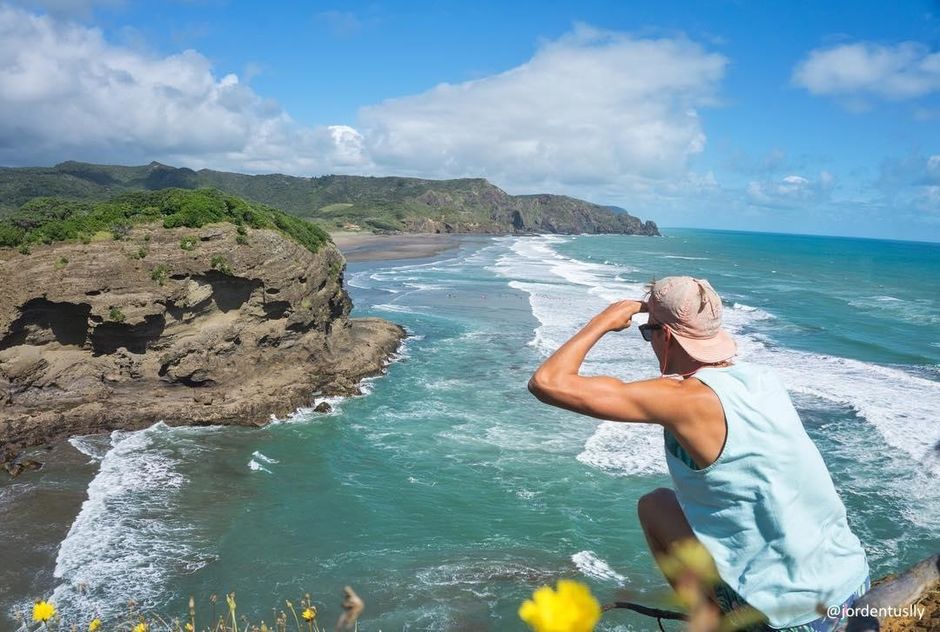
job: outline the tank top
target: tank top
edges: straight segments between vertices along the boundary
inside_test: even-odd
[[[699,469],[671,433],[665,431],[666,460],[679,503],[695,534],[713,556],[721,579],[745,600],[766,615],[772,627],[796,626],[818,618],[817,606],[841,604],[869,575],[868,563],[860,542],[848,526],[845,508],[836,491],[827,468],[817,448],[807,434],[783,384],[770,368],[744,362],[726,367],[703,367],[693,375],[717,394],[724,411],[727,430],[725,443],[718,458],[709,466]]]

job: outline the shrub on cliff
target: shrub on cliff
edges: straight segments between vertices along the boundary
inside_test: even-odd
[[[180,189],[166,189],[158,191],[137,192],[121,195],[104,202],[92,203],[46,197],[30,200],[8,217],[0,221],[0,247],[18,247],[24,244],[39,243],[51,243],[69,240],[85,240],[102,231],[114,233],[116,227],[159,222],[166,228],[184,227],[197,228],[213,223],[226,222],[254,228],[278,230],[313,252],[330,239],[324,230],[309,221],[294,217],[267,206],[249,202],[213,189],[184,190]]]

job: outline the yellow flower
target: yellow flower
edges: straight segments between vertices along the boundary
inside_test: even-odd
[[[148,632],[149,628],[147,624],[144,622],[140,622],[133,628],[133,632]]]
[[[38,601],[34,603],[33,612],[33,621],[38,622],[46,622],[54,616],[56,612],[54,605],[52,603],[44,601]]]
[[[317,612],[315,608],[311,606],[306,608],[302,613],[302,618],[306,621],[312,621],[316,616]]]
[[[102,624],[101,619],[96,617],[89,623],[88,630],[90,632],[97,632],[100,628]]]
[[[589,632],[594,629],[601,617],[601,607],[586,585],[578,581],[561,579],[557,583],[557,591],[545,585],[534,592],[532,599],[524,601],[519,610],[519,617],[536,632]]]

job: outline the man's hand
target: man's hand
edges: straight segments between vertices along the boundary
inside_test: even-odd
[[[623,300],[611,304],[594,318],[607,332],[620,331],[630,326],[632,317],[638,313],[647,312],[647,306],[645,302],[633,300]]]

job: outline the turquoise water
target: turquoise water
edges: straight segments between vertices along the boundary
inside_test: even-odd
[[[792,392],[810,435],[819,445],[877,574],[935,553],[940,536],[937,445],[940,435],[936,411],[940,401],[940,245],[672,229],[664,239],[621,236],[467,238],[458,249],[432,260],[351,264],[345,277],[359,315],[379,315],[403,324],[411,336],[385,376],[369,381],[366,396],[332,401],[337,410],[328,416],[303,412],[261,430],[152,427],[145,431],[74,441],[101,466],[88,491],[89,497],[58,552],[54,597],[64,610],[115,612],[132,596],[165,612],[184,612],[188,596],[236,591],[240,610],[264,614],[279,602],[310,591],[328,618],[336,617],[341,586],[352,584],[368,604],[360,630],[518,630],[517,606],[538,585],[566,575],[586,580],[603,602],[625,594],[654,604],[665,596],[664,583],[654,569],[635,515],[636,500],[647,490],[669,484],[656,428],[601,422],[541,405],[526,391],[526,381],[541,360],[611,301],[641,295],[645,281],[672,273],[708,277],[725,299],[726,324],[738,339],[742,357],[776,367]],[[588,358],[585,371],[634,379],[658,374],[652,353],[634,328],[604,337]],[[601,629],[649,629],[650,621],[611,612]]]

